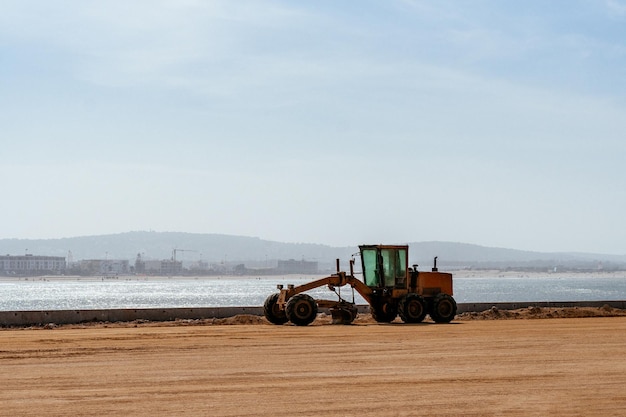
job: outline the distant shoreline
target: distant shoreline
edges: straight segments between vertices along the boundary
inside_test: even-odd
[[[30,276],[0,276],[0,282],[66,281],[79,281],[92,282],[96,281],[109,282],[134,281],[132,282],[168,280],[226,280],[249,279],[282,279],[286,277],[310,279],[314,279],[329,275],[322,273],[318,274],[288,274],[266,275],[235,275],[177,276],[135,275],[104,276],[54,275]],[[498,278],[509,279],[526,278],[530,279],[549,278],[579,278],[583,279],[608,278],[626,278],[626,271],[604,271],[582,272],[577,271],[549,272],[539,272],[488,270],[443,270],[439,271],[453,273],[453,278],[472,278],[476,279],[485,278]]]
[[[554,278],[626,278],[626,271],[621,270],[617,271],[595,271],[591,272],[569,271],[546,272],[524,271],[481,270],[449,270],[451,271],[440,271],[452,273],[454,278],[504,278],[545,278],[547,277]]]

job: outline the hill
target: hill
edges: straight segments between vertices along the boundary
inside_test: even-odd
[[[133,262],[138,253],[145,259],[171,259],[175,248],[177,260],[234,263],[235,262],[263,264],[275,259],[302,259],[318,262],[322,265],[332,265],[337,258],[342,260],[344,267],[352,254],[358,252],[358,246],[348,247],[334,247],[322,244],[304,243],[288,243],[264,240],[257,237],[173,232],[150,232],[137,231],[117,234],[50,239],[0,239],[0,254],[19,255],[26,253],[37,255],[62,256],[67,257],[70,252],[74,260],[89,259],[127,259]],[[547,253],[488,247],[465,243],[445,242],[409,242],[412,263],[420,264],[421,268],[431,267],[433,256],[438,256],[440,267],[457,268],[543,268],[560,267],[584,269],[594,269],[601,265],[606,269],[626,269],[626,256],[578,253]]]

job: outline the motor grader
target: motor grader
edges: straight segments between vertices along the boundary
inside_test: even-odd
[[[448,323],[456,316],[457,306],[453,297],[452,274],[438,272],[436,256],[431,271],[422,272],[417,270],[417,265],[408,266],[408,245],[360,245],[360,252],[363,280],[358,279],[354,273],[354,258],[350,260],[350,274],[340,271],[339,260],[337,260],[337,272],[327,277],[297,286],[291,285],[278,285],[279,292],[269,296],[264,303],[264,314],[268,321],[278,325],[290,322],[299,326],[306,326],[315,320],[319,308],[330,308],[333,324],[351,324],[356,317],[358,310],[354,301],[354,291],[358,292],[369,304],[372,317],[378,322],[385,323],[391,322],[399,315],[404,323],[418,323],[423,321],[427,314],[437,323]],[[325,285],[339,296],[338,301],[319,299],[315,299],[305,292]],[[345,300],[340,294],[343,286],[350,286],[352,290],[352,301]]]

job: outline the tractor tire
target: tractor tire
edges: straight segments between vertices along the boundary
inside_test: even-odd
[[[408,323],[419,323],[423,321],[427,313],[426,303],[423,297],[414,293],[409,293],[399,302],[399,315],[403,322]]]
[[[285,309],[287,318],[294,324],[300,326],[305,326],[313,322],[317,315],[318,310],[316,301],[310,296],[306,294],[297,294],[288,301]]]
[[[393,321],[396,317],[398,313],[397,305],[389,302],[384,302],[380,303],[377,303],[371,306],[371,314],[375,321],[382,323],[389,323]]]
[[[430,311],[430,315],[433,320],[437,323],[448,323],[453,320],[456,315],[457,309],[457,305],[453,297],[447,294],[439,293],[434,299],[432,303],[432,307]]]
[[[280,294],[276,293],[267,297],[264,304],[264,315],[269,322],[273,324],[280,325],[285,324],[288,320],[286,314],[284,310],[280,310],[277,304],[277,302]]]

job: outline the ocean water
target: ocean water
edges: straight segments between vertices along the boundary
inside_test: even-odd
[[[276,284],[302,284],[321,276],[220,277],[176,278],[133,277],[66,277],[5,278],[0,281],[0,311],[139,308],[215,307],[234,306],[262,306],[267,296],[277,291]],[[518,277],[462,277],[454,279],[454,296],[458,303],[489,302],[585,301],[626,300],[626,277],[583,277],[522,276]],[[336,299],[335,293],[323,287],[309,292],[315,298]],[[342,298],[353,301],[352,290],[348,287],[342,287],[341,292]],[[366,303],[356,292],[354,300],[358,303]]]

